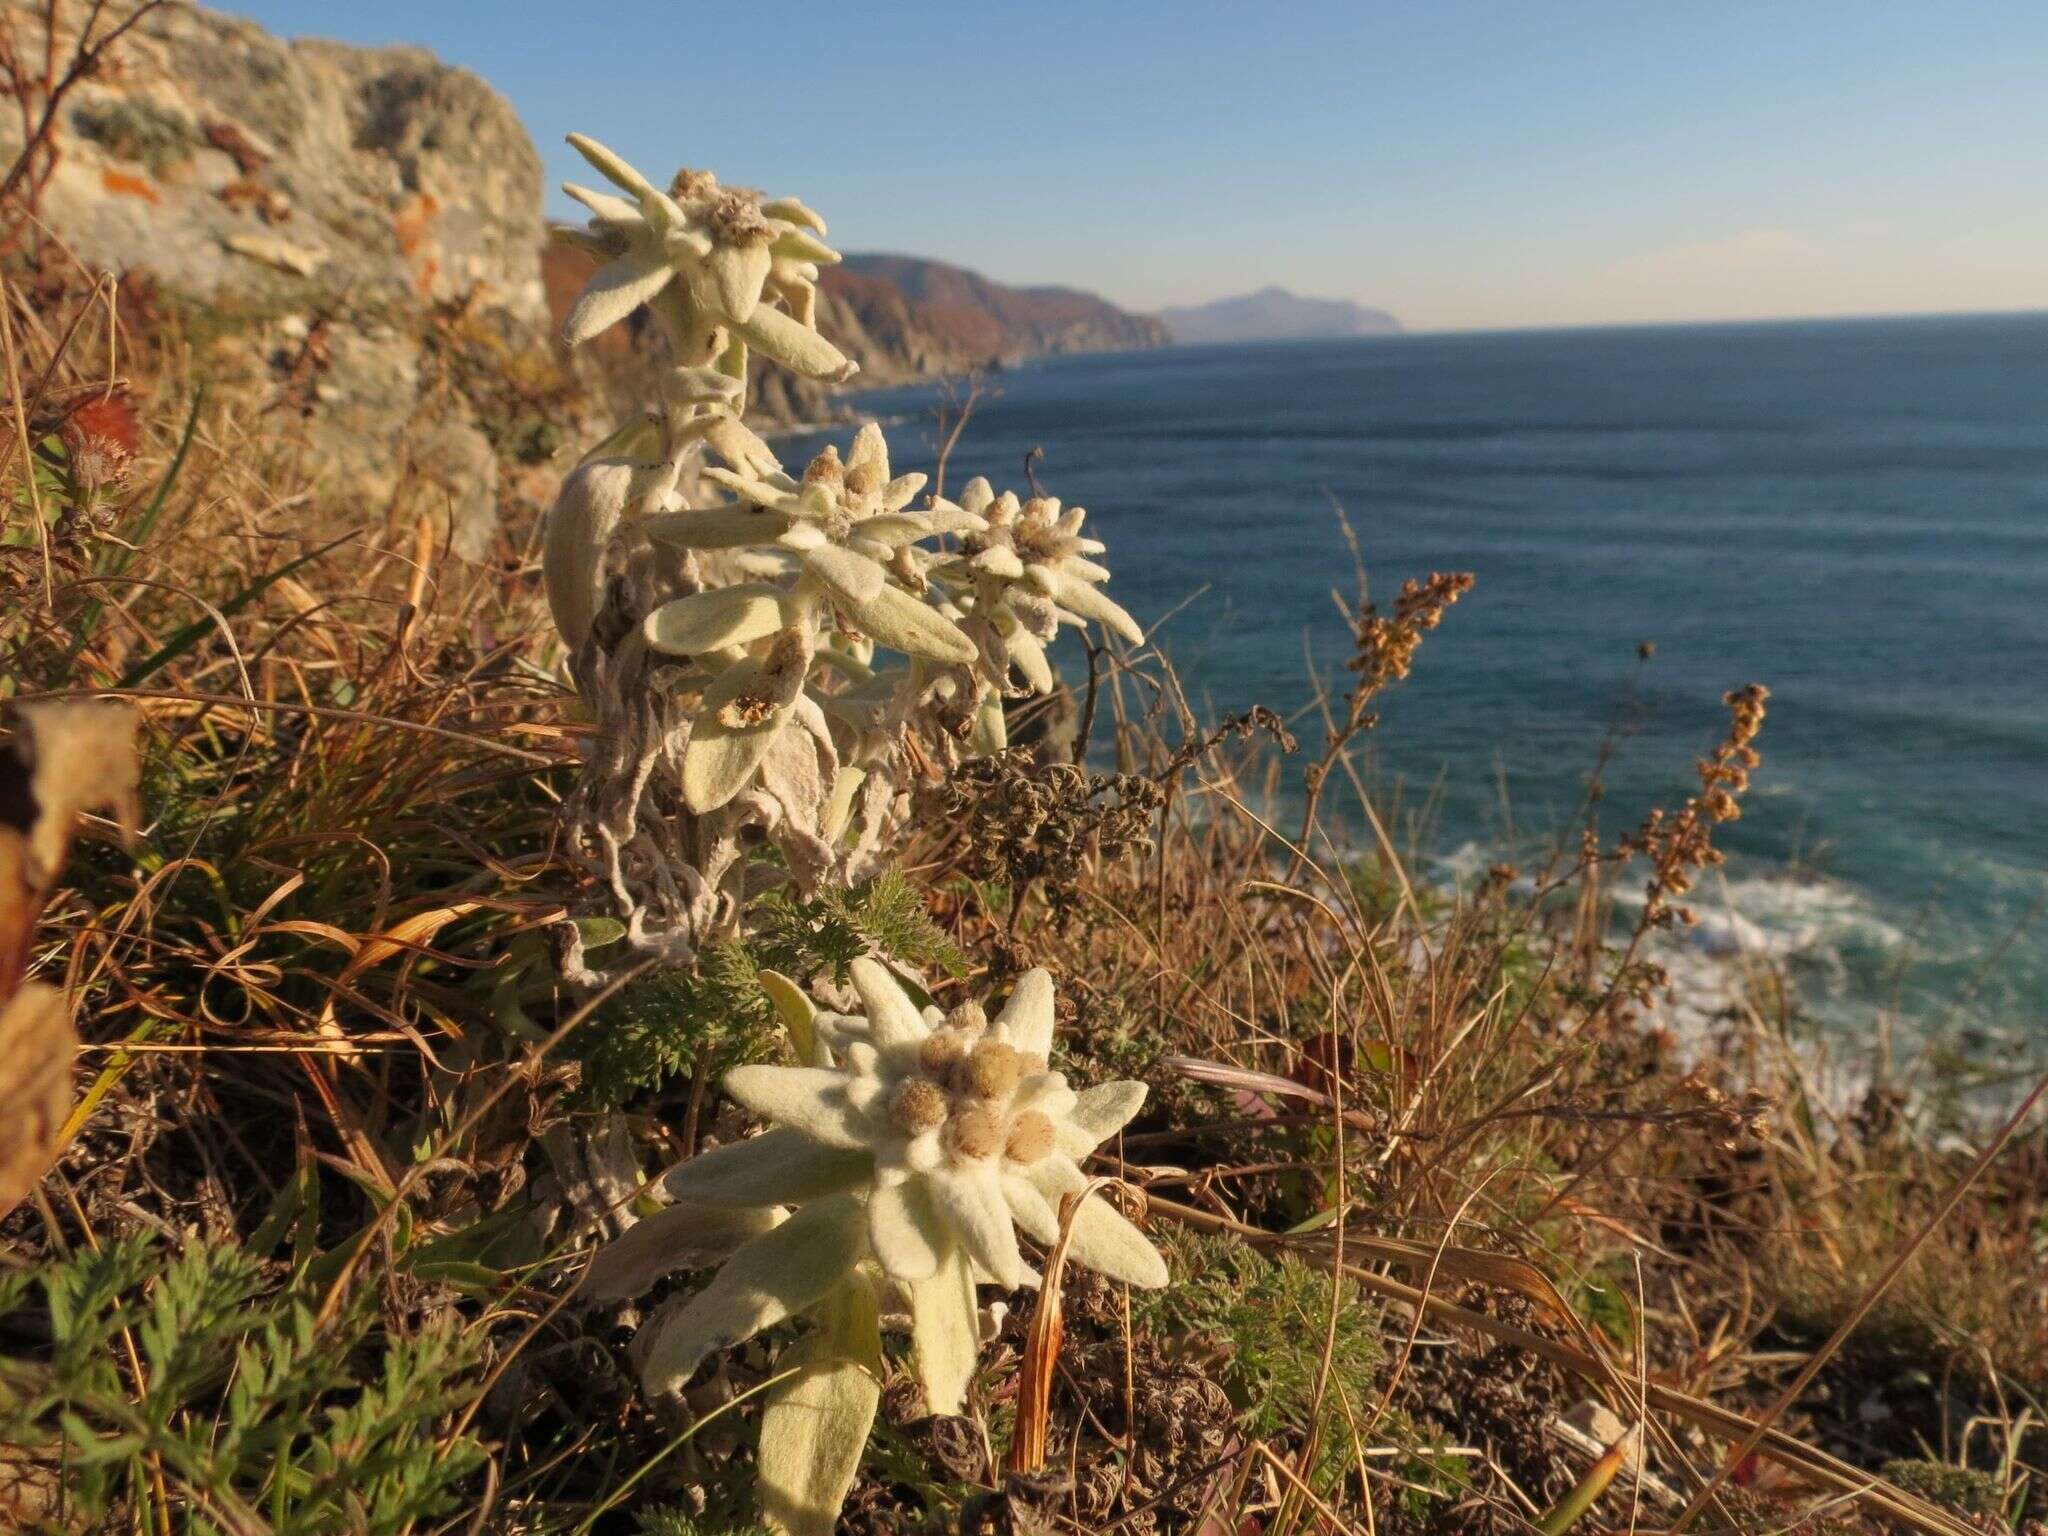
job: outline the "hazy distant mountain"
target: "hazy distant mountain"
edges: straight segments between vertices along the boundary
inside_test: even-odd
[[[1219,343],[1394,334],[1403,330],[1399,320],[1388,312],[1340,299],[1306,299],[1274,285],[1250,294],[1222,299],[1207,304],[1163,309],[1158,316],[1176,343]]]

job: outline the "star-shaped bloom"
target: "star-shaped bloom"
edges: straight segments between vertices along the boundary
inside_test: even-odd
[[[991,674],[1006,686],[1013,665],[1037,693],[1051,692],[1055,680],[1045,650],[1063,618],[1072,623],[1097,622],[1135,644],[1143,643],[1143,631],[1123,608],[1098,589],[1111,572],[1088,557],[1105,551],[1102,542],[1080,534],[1086,515],[1082,507],[1064,508],[1056,498],[1034,497],[1022,502],[1010,491],[997,496],[986,479],[978,477],[964,487],[961,510],[983,524],[964,533],[958,554],[933,564],[931,575],[956,590],[972,617],[966,628],[978,643]]]
[[[974,1284],[979,1278],[1010,1287],[1037,1282],[1019,1247],[1017,1231],[1046,1246],[1060,1238],[1060,1201],[1087,1185],[1080,1163],[1136,1113],[1147,1091],[1141,1082],[1111,1082],[1076,1093],[1047,1062],[1054,1026],[1054,984],[1043,969],[1026,972],[993,1022],[978,1005],[920,1010],[885,966],[862,958],[850,970],[865,1016],[816,1016],[807,1066],[742,1066],[726,1076],[726,1092],[775,1128],[688,1161],[665,1177],[666,1192],[690,1210],[795,1206],[791,1218],[743,1244],[708,1287],[660,1326],[646,1347],[646,1375],[657,1391],[679,1385],[710,1354],[813,1304],[869,1258],[908,1293],[916,1358],[934,1412],[956,1412],[974,1360]],[[1121,1281],[1152,1289],[1167,1283],[1165,1261],[1136,1226],[1094,1194],[1073,1212],[1069,1259]]]
[[[570,345],[580,344],[630,315],[641,303],[676,305],[679,335],[705,336],[705,323],[728,326],[739,340],[799,373],[836,382],[851,376],[858,368],[814,330],[816,268],[840,259],[821,239],[823,220],[796,199],[766,200],[750,189],[723,186],[709,172],[679,172],[672,192],[663,192],[619,155],[584,135],[570,135],[569,143],[632,200],[570,184],[563,189],[591,211],[588,228],[571,237],[604,261],[568,313],[563,332]],[[782,298],[797,312],[789,315],[763,302],[764,295]],[[711,356],[682,359],[707,363]]]
[[[920,473],[890,478],[886,443],[878,426],[863,426],[845,463],[832,445],[810,462],[801,481],[756,463],[706,471],[706,477],[741,498],[723,506],[651,517],[645,525],[650,538],[691,551],[752,548],[780,551],[793,565],[799,578],[784,600],[796,606],[826,601],[846,629],[906,654],[952,664],[974,660],[977,646],[923,597],[924,577],[910,545],[935,533],[978,528],[981,521],[944,502],[929,510],[910,511],[909,504],[926,482]],[[649,644],[676,654],[758,637],[776,626],[763,591],[729,586],[679,599],[648,617]]]

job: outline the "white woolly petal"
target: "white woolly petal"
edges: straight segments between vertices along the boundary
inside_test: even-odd
[[[1078,1099],[1061,1074],[1048,1072],[1033,1074],[1022,1079],[1012,1098],[1011,1110],[1016,1113],[1034,1109],[1047,1115],[1057,1126],[1074,1108]]]
[[[891,511],[905,507],[924,488],[928,477],[920,472],[912,472],[895,478],[886,484],[882,492],[882,504]]]
[[[795,708],[794,698],[753,724],[728,724],[719,717],[722,707],[749,689],[763,685],[765,670],[760,661],[750,658],[733,664],[709,684],[695,717],[683,760],[681,778],[685,801],[693,812],[701,815],[727,804],[743,789],[755,773]]]
[[[858,367],[827,340],[788,315],[767,306],[759,306],[744,320],[735,322],[736,329],[747,342],[764,355],[805,376],[840,383],[858,371]]]
[[[602,223],[623,230],[644,227],[645,221],[637,205],[621,198],[571,183],[562,183],[561,190],[567,195],[585,206]]]
[[[1020,580],[1026,572],[1023,563],[1012,549],[1004,545],[996,544],[973,556],[969,562],[970,567],[980,573],[1010,580]]]
[[[771,545],[792,526],[792,519],[781,512],[744,507],[720,507],[710,509],[661,514],[646,518],[642,525],[653,540],[679,547],[702,549],[720,549]]]
[[[866,1150],[825,1145],[792,1127],[781,1127],[752,1138],[722,1146],[681,1163],[664,1174],[661,1184],[670,1197],[706,1206],[741,1207],[797,1205],[865,1183],[873,1174],[874,1160]]]
[[[1009,1000],[994,1022],[1004,1030],[1004,1036],[1018,1052],[1045,1058],[1050,1055],[1055,1023],[1055,988],[1049,972],[1041,967],[1034,967],[1019,978]]]
[[[1011,1289],[1028,1283],[1030,1272],[1023,1263],[1007,1203],[1003,1200],[997,1174],[990,1168],[950,1169],[933,1176],[928,1182],[936,1203],[970,1257],[999,1284]]]
[[[881,644],[905,654],[956,663],[972,662],[977,654],[976,646],[958,627],[920,599],[892,585],[886,585],[870,600],[851,606],[850,617],[862,631]]]
[[[885,482],[889,479],[889,459],[886,438],[878,422],[868,421],[859,428],[845,462],[847,472],[873,464],[879,472],[879,479]]]
[[[945,500],[941,500],[919,513],[928,520],[932,533],[985,532],[988,524],[979,515]]]
[[[603,556],[629,500],[637,465],[622,459],[597,459],[578,466],[564,480],[547,515],[543,542],[543,571],[548,603],[558,629],[572,649],[583,644],[603,595]]]
[[[1052,692],[1055,685],[1055,678],[1042,643],[1034,636],[1021,628],[1003,639],[1008,658],[1024,676],[1035,692],[1043,694]]]
[[[975,476],[963,487],[960,499],[960,506],[970,514],[978,517],[985,513],[996,497],[990,482],[983,476]]]
[[[570,133],[566,140],[589,163],[615,185],[641,199],[659,195],[656,188],[639,171],[602,143],[580,133]]]
[[[880,1052],[889,1053],[921,1045],[930,1032],[918,1009],[889,970],[872,959],[862,956],[851,963],[850,976],[866,1010],[872,1038]]]
[[[779,219],[807,226],[817,234],[824,235],[828,233],[824,219],[796,197],[783,197],[765,201],[762,205],[762,211],[767,217]]]
[[[1108,1277],[1148,1289],[1164,1287],[1169,1275],[1163,1257],[1137,1227],[1109,1205],[1099,1192],[1081,1205],[1072,1221],[1068,1258]],[[1044,1195],[1056,1214],[1062,1197],[1086,1187],[1087,1179],[1072,1161],[1056,1153],[1024,1171],[1024,1177]]]
[[[903,1166],[918,1173],[931,1173],[943,1166],[946,1160],[940,1131],[934,1130],[921,1133],[905,1142],[901,1154]]]
[[[869,1200],[869,1229],[872,1252],[892,1279],[905,1282],[928,1279],[937,1272],[944,1249],[949,1245],[947,1229],[932,1201],[927,1179],[911,1177],[878,1184]]]
[[[635,248],[607,264],[594,273],[564,320],[563,335],[570,346],[580,345],[630,315],[632,311],[658,294],[675,275],[663,253]]]
[[[840,1195],[805,1206],[787,1221],[739,1249],[708,1286],[677,1313],[649,1325],[657,1331],[646,1348],[641,1378],[650,1396],[679,1390],[708,1354],[734,1345],[814,1304],[852,1269],[866,1248],[865,1208],[854,1195]]]
[[[972,1379],[979,1350],[979,1338],[973,1277],[966,1254],[955,1245],[943,1258],[938,1273],[928,1280],[915,1282],[908,1287],[912,1324],[913,1359],[918,1377],[925,1390],[929,1413],[955,1416],[964,1409],[966,1390]]]
[[[834,596],[850,609],[870,602],[879,594],[886,582],[886,576],[882,566],[866,556],[828,543],[805,551],[803,562],[805,568],[829,589]]]
[[[1077,1158],[1086,1155],[1123,1128],[1142,1106],[1148,1093],[1147,1086],[1141,1082],[1126,1080],[1095,1085],[1081,1092],[1063,1122],[1056,1118],[1055,1123],[1062,1150]],[[1085,1144],[1074,1150],[1074,1145],[1085,1140]]]
[[[1124,609],[1086,581],[1053,571],[1049,594],[1059,605],[1120,635],[1133,644],[1142,644],[1144,637],[1142,629]],[[1045,568],[1033,567],[1034,573]]]
[[[705,263],[715,281],[720,309],[736,321],[744,320],[753,314],[759,302],[773,259],[766,243],[752,243],[738,246],[726,245],[715,247]]]
[[[1014,1173],[1004,1173],[1001,1178],[1002,1194],[1017,1227],[1039,1243],[1050,1246],[1056,1239],[1058,1230],[1056,1210],[1046,1196],[1026,1178]]]
[[[649,646],[664,653],[687,656],[759,639],[782,630],[787,620],[784,590],[767,583],[748,583],[706,590],[667,602],[648,615],[642,626]]]
[[[686,1202],[672,1205],[635,1223],[624,1234],[598,1250],[587,1267],[578,1298],[597,1303],[617,1302],[642,1295],[659,1279],[679,1269],[700,1268],[722,1263],[746,1242],[774,1228],[784,1216],[775,1206],[746,1209],[716,1208]]]
[[[892,547],[904,545],[926,536],[932,531],[929,520],[918,514],[887,513],[874,516],[856,525],[855,532],[861,537]]]
[[[737,1067],[725,1076],[724,1087],[728,1095],[753,1113],[830,1147],[870,1150],[873,1130],[867,1118],[848,1102],[846,1074],[833,1069],[755,1065]]]

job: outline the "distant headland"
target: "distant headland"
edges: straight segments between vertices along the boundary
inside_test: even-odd
[[[1177,344],[1204,344],[1398,334],[1404,329],[1400,321],[1389,312],[1342,299],[1305,298],[1275,285],[1251,293],[1222,299],[1205,304],[1162,309],[1157,316]]]

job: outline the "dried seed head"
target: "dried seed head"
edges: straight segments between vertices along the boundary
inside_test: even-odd
[[[720,707],[717,717],[720,723],[730,729],[743,729],[759,725],[776,712],[778,701],[760,688],[740,693]]]
[[[685,168],[677,170],[668,193],[679,203],[686,204],[707,199],[715,195],[719,189],[718,179],[714,173],[706,170]]]
[[[772,238],[773,232],[761,209],[759,194],[738,189],[727,189],[715,194],[703,214],[716,240],[723,244],[736,245],[765,243]]]
[[[1054,1130],[1051,1120],[1041,1111],[1027,1110],[1012,1120],[1005,1146],[1005,1155],[1010,1161],[1025,1165],[1036,1164],[1051,1152],[1054,1141]]]
[[[898,1089],[891,1106],[891,1117],[897,1126],[911,1136],[935,1129],[946,1121],[949,1108],[948,1098],[937,1084],[923,1078],[911,1078]]]
[[[1005,1140],[1002,1129],[995,1116],[983,1108],[969,1107],[952,1116],[946,1123],[944,1135],[949,1148],[959,1157],[976,1160],[992,1157],[1002,1150]]]
[[[1021,1064],[1019,1055],[1014,1048],[1001,1041],[985,1040],[976,1045],[967,1063],[967,1080],[969,1089],[978,1097],[987,1100],[1007,1098],[1015,1089],[1021,1077]]]
[[[120,483],[125,478],[137,447],[138,429],[135,413],[125,398],[115,393],[88,399],[71,411],[57,433],[67,453],[71,477],[79,488],[89,494]]]
[[[919,1062],[921,1070],[933,1077],[945,1077],[966,1057],[971,1046],[970,1040],[954,1029],[946,1028],[934,1032],[920,1045]]]
[[[819,483],[837,487],[845,484],[846,472],[835,445],[827,444],[823,450],[807,465],[803,479],[805,484]]]

